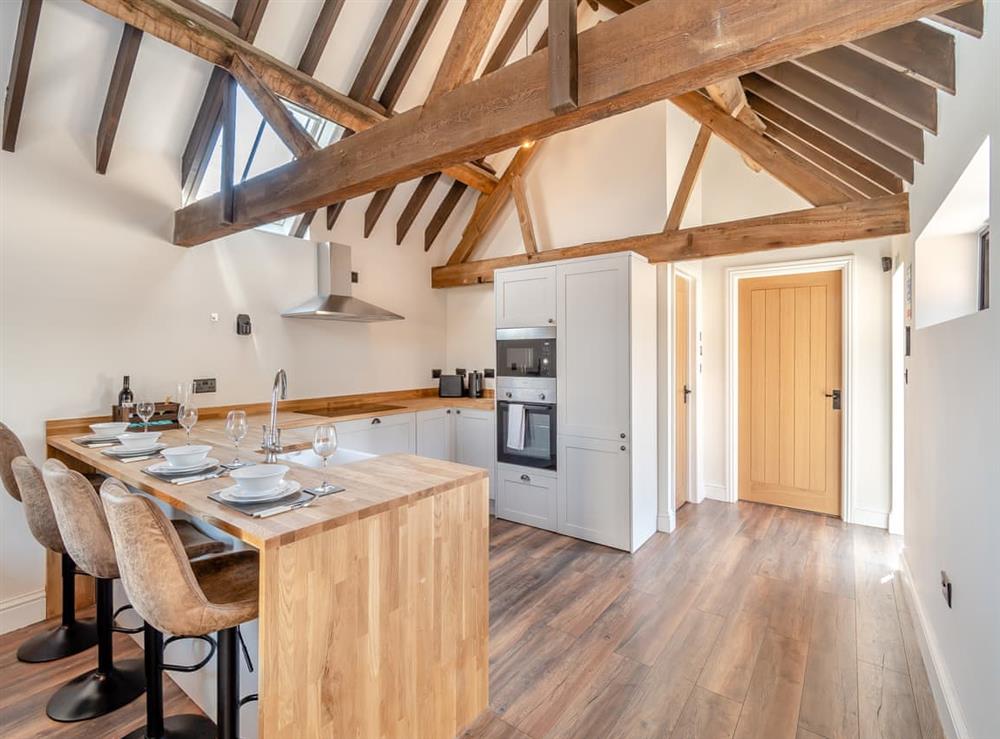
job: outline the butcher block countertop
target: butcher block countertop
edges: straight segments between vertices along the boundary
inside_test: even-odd
[[[159,480],[142,471],[156,460],[124,463],[101,453],[103,449],[82,447],[71,440],[88,433],[87,424],[108,418],[93,417],[80,419],[49,421],[47,441],[50,454],[81,470],[93,470],[117,478],[190,515],[220,529],[259,549],[308,536],[487,477],[483,469],[406,454],[386,455],[344,465],[330,465],[328,479],[346,488],[345,492],[320,498],[309,507],[258,520],[209,500],[209,494],[233,484],[229,476],[180,486]],[[493,409],[493,398],[437,398],[424,390],[351,397],[282,401],[277,423],[281,429],[302,429],[322,424],[442,408]],[[234,457],[234,447],[224,434],[225,414],[229,408],[243,407],[248,411],[248,434],[240,446],[240,458],[264,460],[260,448],[264,426],[268,421],[265,403],[203,409],[199,421],[192,431],[191,442],[213,446],[210,456],[226,462]],[[287,477],[301,483],[303,487],[313,487],[325,479],[321,471],[283,460],[291,469]],[[172,447],[186,443],[183,429],[164,431],[160,441]],[[304,447],[304,435],[292,433],[285,440],[286,452]],[[322,409],[323,415],[291,409]],[[418,392],[426,393],[421,397],[399,397]]]

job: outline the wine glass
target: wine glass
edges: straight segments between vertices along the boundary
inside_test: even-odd
[[[149,421],[155,413],[155,403],[147,401],[141,401],[136,406],[136,413],[143,422],[144,426],[144,432],[148,432],[148,427]]]
[[[178,423],[185,429],[187,437],[186,444],[190,445],[190,436],[191,430],[197,422],[198,416],[198,409],[193,405],[189,403],[182,404],[178,411]]]
[[[315,430],[312,448],[315,453],[323,459],[323,475],[326,477],[328,458],[334,454],[337,448],[337,438],[336,431],[333,425],[329,424],[319,425]],[[325,494],[331,492],[334,486],[326,478],[323,483],[317,490],[321,494]]]
[[[242,410],[232,410],[227,415],[225,430],[228,438],[234,443],[235,449],[235,456],[232,462],[227,466],[231,468],[236,468],[242,466],[242,462],[239,459],[239,442],[247,435],[247,421],[246,412]]]

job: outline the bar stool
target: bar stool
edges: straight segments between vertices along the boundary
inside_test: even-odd
[[[129,660],[116,665],[113,656],[113,582],[119,575],[114,546],[98,493],[83,475],[68,468],[59,460],[49,459],[43,466],[42,474],[66,549],[83,571],[95,577],[98,647],[98,665],[96,669],[78,676],[55,692],[47,704],[46,712],[53,720],[67,722],[89,719],[106,714],[134,700],[145,690],[144,667],[142,660]],[[188,522],[174,522],[183,556],[198,556],[223,550],[224,545],[204,535]],[[31,462],[24,457],[13,462],[20,475]]]
[[[218,631],[217,713],[218,735],[221,739],[235,739],[238,735],[240,699],[237,654],[237,626],[258,617],[258,559],[257,551],[246,550],[190,561],[185,555],[179,538],[160,509],[145,497],[124,492],[116,485],[103,489],[102,498],[118,556],[123,584],[137,612],[157,630],[183,636],[201,636]]]
[[[29,529],[36,540],[44,547],[61,555],[62,617],[60,626],[26,640],[17,650],[17,659],[23,662],[38,663],[60,659],[83,651],[97,644],[96,624],[91,620],[77,620],[75,610],[75,587],[76,565],[66,551],[55,520],[50,501],[40,474],[32,465],[35,473],[19,481],[11,466],[15,458],[25,456],[25,451],[19,439],[8,426],[0,421],[0,478],[11,497],[22,503]]]

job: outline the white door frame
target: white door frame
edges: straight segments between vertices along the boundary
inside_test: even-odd
[[[700,329],[699,301],[700,281],[697,275],[677,265],[668,264],[665,273],[666,278],[662,293],[665,299],[666,310],[660,314],[664,317],[662,336],[666,337],[666,352],[661,355],[664,381],[661,394],[661,422],[659,426],[660,439],[667,443],[661,446],[662,475],[660,483],[667,495],[660,497],[668,510],[659,510],[658,531],[672,531],[676,524],[676,447],[674,431],[676,427],[676,377],[675,366],[676,344],[675,305],[675,277],[680,276],[689,281],[689,316],[690,330],[689,373],[693,402],[689,405],[688,420],[688,502],[701,503],[700,465],[698,425],[700,402],[700,374],[698,370],[698,333]]]
[[[842,396],[844,400],[841,422],[842,438],[841,517],[847,523],[854,523],[853,496],[853,388],[856,384],[852,347],[854,343],[854,281],[855,255],[728,268],[726,271],[728,283],[726,333],[727,350],[726,373],[726,410],[727,498],[729,502],[738,502],[739,463],[739,281],[753,278],[827,271],[842,271]]]
[[[892,375],[891,384],[891,497],[888,524],[889,533],[904,535],[904,490],[905,468],[904,460],[905,374],[905,266],[900,259],[892,273],[891,282],[890,332],[891,350],[890,366]]]

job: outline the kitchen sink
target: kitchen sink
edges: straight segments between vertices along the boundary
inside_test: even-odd
[[[323,462],[321,457],[313,452],[311,448],[306,448],[286,452],[276,455],[279,461],[292,463],[318,469],[323,467]],[[339,449],[328,458],[328,465],[333,466],[347,464],[372,458],[377,455],[346,449]]]

